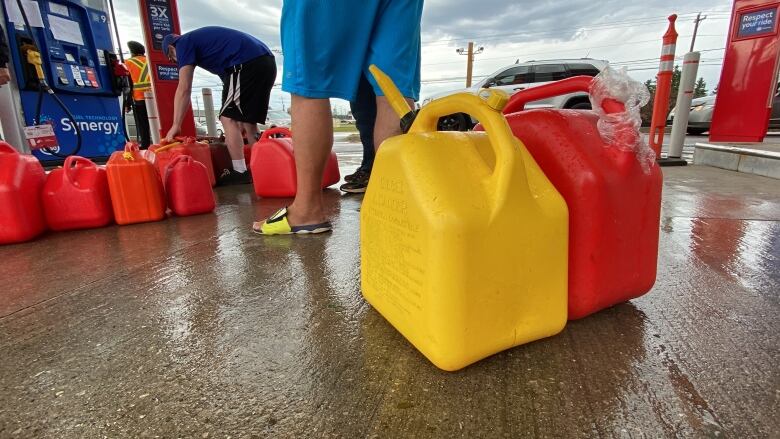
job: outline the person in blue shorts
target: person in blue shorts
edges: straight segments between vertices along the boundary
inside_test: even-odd
[[[361,76],[366,74],[376,94],[376,119],[374,129],[374,142],[377,147],[387,138],[401,133],[398,117],[368,71],[370,65],[375,64],[390,76],[411,105],[418,98],[420,87],[420,22],[424,0],[284,0],[281,23],[282,50],[284,54],[283,90],[292,94],[292,123],[297,175],[297,195],[293,202],[267,219],[253,224],[253,229],[260,234],[298,234],[327,232],[332,229],[323,204],[321,185],[325,165],[333,143],[332,118],[329,97],[355,101]]]
[[[257,123],[264,124],[267,116],[271,90],[276,78],[276,66],[275,57],[264,43],[249,34],[223,27],[209,26],[180,35],[171,34],[164,37],[162,46],[170,61],[177,63],[179,68],[179,82],[174,101],[174,121],[165,139],[170,140],[180,132],[186,111],[190,104],[194,67],[200,67],[220,77],[223,83],[220,117],[224,130],[226,142],[232,161],[233,169],[218,177],[218,183],[222,185],[251,183],[251,176],[244,159],[242,130],[249,139],[254,139],[257,133]]]

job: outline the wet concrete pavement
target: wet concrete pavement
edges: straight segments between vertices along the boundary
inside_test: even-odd
[[[361,299],[359,284],[359,196],[343,196],[332,190],[326,193],[336,230],[328,236],[262,238],[250,233],[250,221],[271,214],[287,200],[255,200],[247,187],[218,189],[219,206],[215,215],[171,219],[158,223],[49,235],[33,243],[0,248],[0,438],[192,437],[196,438],[291,437],[779,437],[780,363],[780,186],[776,180],[710,168],[666,168],[658,282],[649,295],[570,324],[561,335],[498,354],[455,374],[437,370]],[[352,170],[360,147],[341,145],[344,170]]]

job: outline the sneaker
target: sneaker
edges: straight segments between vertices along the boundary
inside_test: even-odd
[[[362,174],[358,176],[358,178],[346,183],[340,187],[340,190],[347,193],[365,193],[369,182],[370,174],[368,173],[362,172]]]
[[[252,182],[251,174],[248,170],[242,173],[238,172],[234,170],[225,169],[222,174],[218,178],[217,182],[218,186],[239,185],[244,184],[248,184]]]
[[[369,173],[359,168],[352,174],[348,175],[343,178],[347,182],[351,182],[364,178],[365,175]]]

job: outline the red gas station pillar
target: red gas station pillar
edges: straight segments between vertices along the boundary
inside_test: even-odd
[[[773,96],[777,85],[780,50],[778,43],[778,16],[780,2],[763,0],[735,0],[732,15],[725,55],[710,132],[710,142],[761,142],[767,131]]]
[[[178,67],[169,61],[162,47],[162,40],[167,34],[174,33],[181,34],[176,0],[138,0],[140,13],[143,24],[147,55],[158,112],[162,137],[166,135],[172,124],[173,118],[173,105],[176,89],[178,85]],[[180,135],[187,136],[196,136],[192,106],[189,104]]]

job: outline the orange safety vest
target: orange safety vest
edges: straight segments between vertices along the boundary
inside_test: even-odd
[[[144,101],[144,93],[151,90],[151,85],[148,62],[145,56],[136,56],[127,59],[125,63],[129,70],[133,84],[133,99],[136,101]]]

